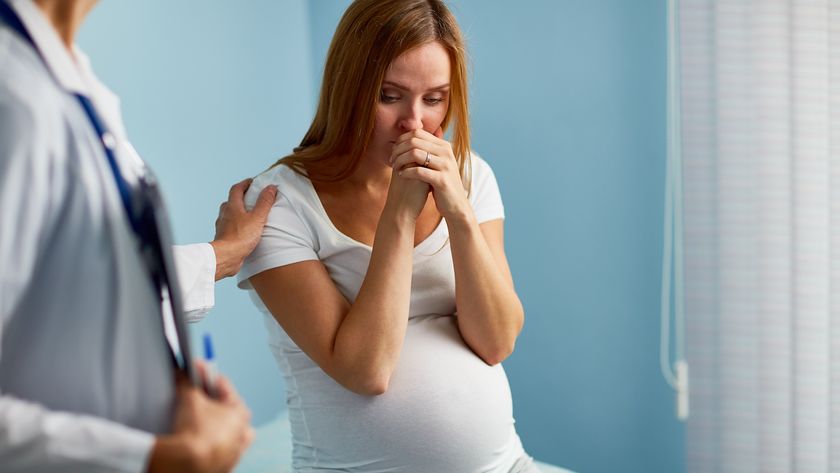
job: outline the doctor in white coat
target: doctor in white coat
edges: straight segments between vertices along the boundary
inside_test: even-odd
[[[54,472],[219,472],[231,470],[253,437],[248,411],[226,378],[219,379],[218,397],[213,400],[184,380],[179,381],[163,333],[160,298],[141,255],[123,191],[134,189],[145,167],[127,142],[117,98],[96,79],[83,53],[74,45],[74,34],[96,0],[0,0],[0,91],[0,471]],[[175,248],[175,258],[188,317],[196,319],[213,306],[213,281],[234,274],[258,241],[268,211],[274,201],[275,189],[267,190],[252,213],[245,210],[242,197],[249,184],[247,180],[235,185],[221,210],[214,242]],[[81,103],[89,103],[101,120],[100,135]]]

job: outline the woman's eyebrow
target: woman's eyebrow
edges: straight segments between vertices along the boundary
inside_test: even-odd
[[[404,91],[410,91],[410,88],[398,83],[391,81],[385,80],[387,81],[383,81],[383,85],[388,85],[400,89]],[[430,88],[426,91],[436,91],[449,88],[451,84],[447,83],[442,85]]]

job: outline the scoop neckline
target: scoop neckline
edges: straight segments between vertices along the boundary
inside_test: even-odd
[[[306,190],[317,204],[317,209],[321,217],[326,221],[333,231],[343,239],[353,244],[367,249],[372,252],[372,246],[354,239],[337,228],[329,216],[312,182],[307,176],[299,175],[305,182]],[[441,217],[435,229],[425,238],[412,248],[415,253],[416,253],[436,237],[441,230],[446,226],[445,219]]]

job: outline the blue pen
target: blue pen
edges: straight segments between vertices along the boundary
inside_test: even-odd
[[[214,360],[214,351],[211,336],[209,333],[205,333],[203,338],[204,356],[206,363],[205,382],[205,389],[210,397],[216,398],[218,393],[216,383],[218,372]]]

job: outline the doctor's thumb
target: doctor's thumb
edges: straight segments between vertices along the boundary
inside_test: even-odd
[[[277,186],[271,185],[263,189],[260,194],[254,207],[252,212],[262,218],[267,218],[267,216],[276,199],[277,191]]]

